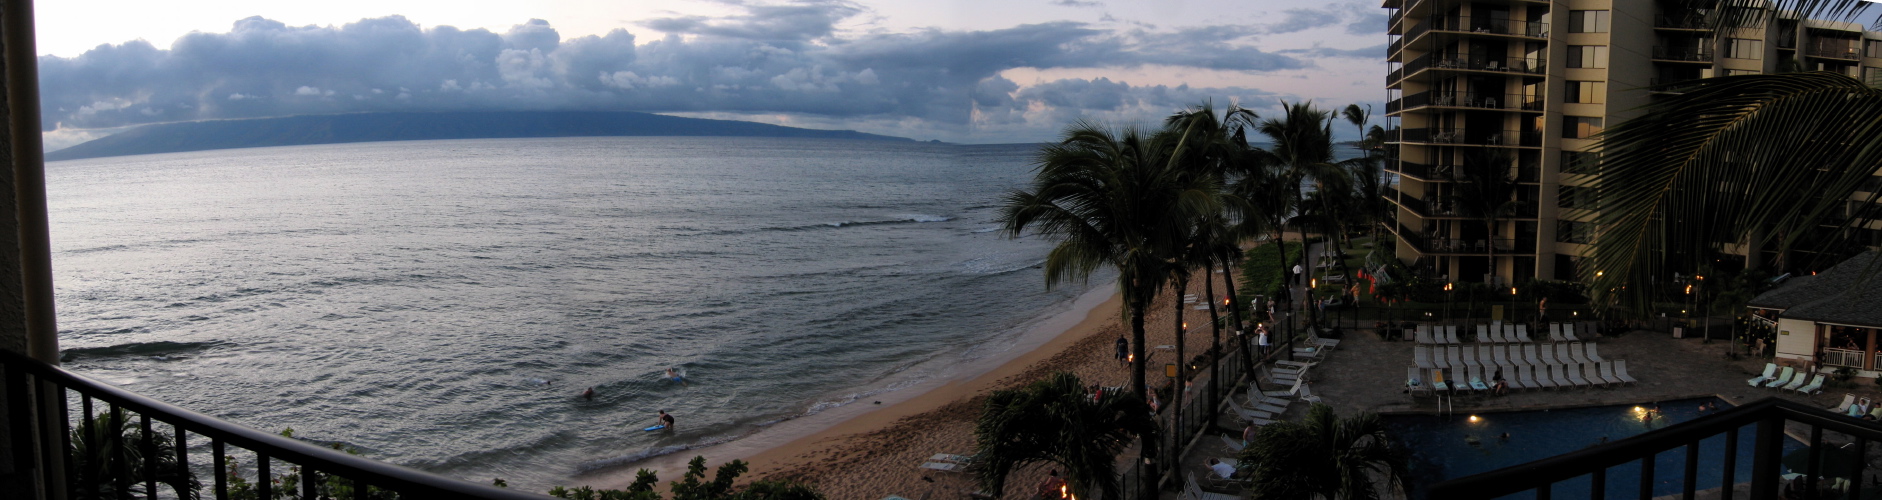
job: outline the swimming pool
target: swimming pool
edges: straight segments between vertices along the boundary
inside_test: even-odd
[[[1395,438],[1411,452],[1412,499],[1425,499],[1425,488],[1438,482],[1517,465],[1585,448],[1606,441],[1618,440],[1694,419],[1701,404],[1711,402],[1730,407],[1717,397],[1660,401],[1661,417],[1648,422],[1642,418],[1646,405],[1620,405],[1571,409],[1437,416],[1388,416],[1383,419]],[[1678,493],[1684,481],[1684,446],[1655,455],[1655,496]],[[1725,436],[1717,435],[1701,442],[1697,488],[1703,490],[1720,486]],[[1607,472],[1606,487],[1608,498],[1633,498],[1639,491],[1639,461],[1610,468]],[[1749,481],[1755,425],[1740,428],[1735,483]],[[1584,476],[1555,484],[1552,495],[1557,498],[1589,498],[1591,478]],[[1802,443],[1785,438],[1785,453],[1804,448]],[[1533,491],[1503,498],[1533,498]]]

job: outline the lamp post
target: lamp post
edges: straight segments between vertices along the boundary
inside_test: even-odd
[[[1446,301],[1443,318],[1444,322],[1449,323],[1449,312],[1454,301],[1453,283],[1447,282],[1444,286],[1444,290],[1446,293]]]
[[[1510,288],[1511,300],[1510,315],[1509,322],[1513,325],[1516,321],[1515,307],[1518,295],[1518,288],[1513,286]]]

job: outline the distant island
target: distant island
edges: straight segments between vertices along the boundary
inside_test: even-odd
[[[533,111],[486,111],[482,112],[410,112],[321,115],[156,124],[139,127],[46,154],[48,161],[130,155],[257,147],[413,140],[622,136],[718,136],[814,138],[907,141],[911,139],[840,130],[806,129],[743,121],[687,118],[637,112]]]

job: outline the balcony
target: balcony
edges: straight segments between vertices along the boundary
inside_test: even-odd
[[[1826,434],[1837,433],[1857,443],[1882,441],[1882,426],[1843,416],[1806,404],[1775,398],[1767,398],[1659,430],[1538,461],[1438,483],[1430,488],[1428,498],[1487,499],[1531,491],[1538,498],[1549,498],[1556,484],[1572,479],[1589,477],[1590,492],[1608,492],[1607,468],[1640,462],[1640,491],[1649,498],[1656,483],[1681,479],[1682,498],[1694,498],[1700,474],[1736,477],[1737,460],[1724,460],[1720,471],[1699,471],[1701,441],[1723,435],[1723,450],[1711,449],[1704,453],[1722,453],[1726,456],[1738,456],[1740,429],[1755,425],[1752,452],[1750,499],[1780,499],[1786,425],[1801,424],[1795,435],[1807,435],[1811,454],[1800,471],[1808,485],[1825,476],[1829,458],[1822,451],[1831,447]],[[1656,455],[1682,449],[1684,453],[1669,458],[1683,461],[1683,470],[1675,469],[1672,479],[1655,475]],[[1851,481],[1846,498],[1863,498],[1867,480]],[[1858,449],[1856,463],[1864,463],[1866,450]]]
[[[1548,34],[1544,23],[1519,21],[1504,19],[1482,19],[1458,16],[1432,16],[1424,23],[1409,30],[1405,38],[1412,39],[1428,30],[1456,33],[1502,35],[1535,38],[1546,38]]]
[[[1866,352],[1861,350],[1852,350],[1832,348],[1823,348],[1822,361],[1824,365],[1852,367],[1858,369],[1862,369],[1866,356]]]
[[[1654,25],[1655,29],[1672,30],[1703,31],[1713,31],[1703,16],[1696,13],[1676,16],[1662,15],[1656,16]]]
[[[1420,253],[1428,255],[1471,256],[1489,256],[1493,250],[1498,255],[1534,253],[1536,248],[1533,240],[1497,239],[1493,240],[1443,237],[1434,237],[1426,233],[1412,231],[1399,223],[1396,234],[1401,240]],[[1427,498],[1449,498],[1451,497],[1430,496]]]
[[[299,478],[298,484],[292,481],[252,480],[258,499],[297,495],[301,498],[385,498],[395,494],[400,498],[545,499],[550,497],[470,483],[358,457],[337,450],[233,424],[159,402],[9,351],[0,350],[0,366],[5,370],[5,392],[9,397],[10,443],[32,443],[40,431],[54,443],[81,427],[85,436],[100,436],[101,446],[137,447],[143,452],[117,454],[91,466],[108,472],[104,480],[117,483],[117,497],[130,498],[132,490],[142,490],[147,498],[158,498],[170,488],[154,478],[182,469],[206,472],[214,477],[203,479],[205,498],[230,498],[231,468],[256,471],[256,478]],[[63,460],[67,467],[79,458],[65,445],[53,444],[53,456],[41,457],[31,453],[18,454],[14,469],[21,477],[19,484],[63,485],[75,476],[61,477],[61,467],[45,466],[41,460]],[[114,421],[125,423],[122,435],[114,430],[93,431],[94,424]],[[201,457],[203,440],[207,440],[210,457]],[[37,415],[42,426],[31,425]],[[30,450],[31,446],[18,446],[18,451]]]
[[[1704,46],[1671,47],[1663,46],[1654,46],[1652,53],[1652,59],[1656,61],[1669,62],[1711,63],[1714,59],[1713,52],[1710,47]]]
[[[1405,75],[1412,75],[1427,69],[1433,69],[1463,71],[1478,71],[1530,75],[1543,75],[1547,68],[1546,60],[1542,58],[1531,59],[1522,57],[1493,59],[1485,57],[1431,53],[1421,56],[1406,63],[1403,69]]]
[[[1478,129],[1421,128],[1407,128],[1400,131],[1400,143],[1475,146],[1511,147],[1541,147],[1541,134],[1533,131]]]
[[[1388,114],[1400,111],[1429,107],[1464,108],[1543,112],[1544,101],[1519,94],[1486,94],[1470,92],[1420,92],[1388,103],[1387,110]]]
[[[1851,41],[1837,40],[1818,40],[1804,47],[1804,55],[1812,57],[1856,61],[1860,59],[1861,55],[1857,47]]]

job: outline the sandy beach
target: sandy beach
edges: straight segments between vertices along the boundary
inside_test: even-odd
[[[1128,334],[1114,285],[1104,285],[1078,299],[1070,310],[1038,325],[1003,356],[951,380],[939,380],[881,396],[882,404],[860,403],[779,424],[758,433],[722,445],[673,454],[576,482],[600,488],[625,488],[640,467],[662,471],[662,479],[674,479],[694,455],[706,456],[709,468],[738,458],[751,463],[752,470],[743,479],[788,478],[808,482],[833,499],[878,499],[894,495],[910,498],[958,498],[979,489],[970,476],[959,472],[936,472],[919,467],[937,453],[968,454],[974,451],[973,425],[985,396],[996,390],[1014,388],[1057,371],[1071,371],[1089,383],[1128,385],[1129,369],[1115,358],[1114,341]],[[1174,310],[1180,296],[1176,290],[1165,290],[1146,314],[1147,346],[1175,344]],[[1046,470],[1024,470],[1009,480],[1007,495],[1018,495],[1042,479]],[[1146,378],[1153,386],[1166,381],[1158,367],[1174,358],[1173,353],[1148,348],[1151,369]],[[1211,332],[1206,328],[1192,328],[1186,339],[1188,356],[1208,349]],[[1188,292],[1201,297],[1204,277],[1215,280],[1217,301],[1222,301],[1221,273],[1197,272]],[[1207,325],[1208,310],[1193,310],[1194,304],[1185,306],[1185,321],[1192,325]]]

